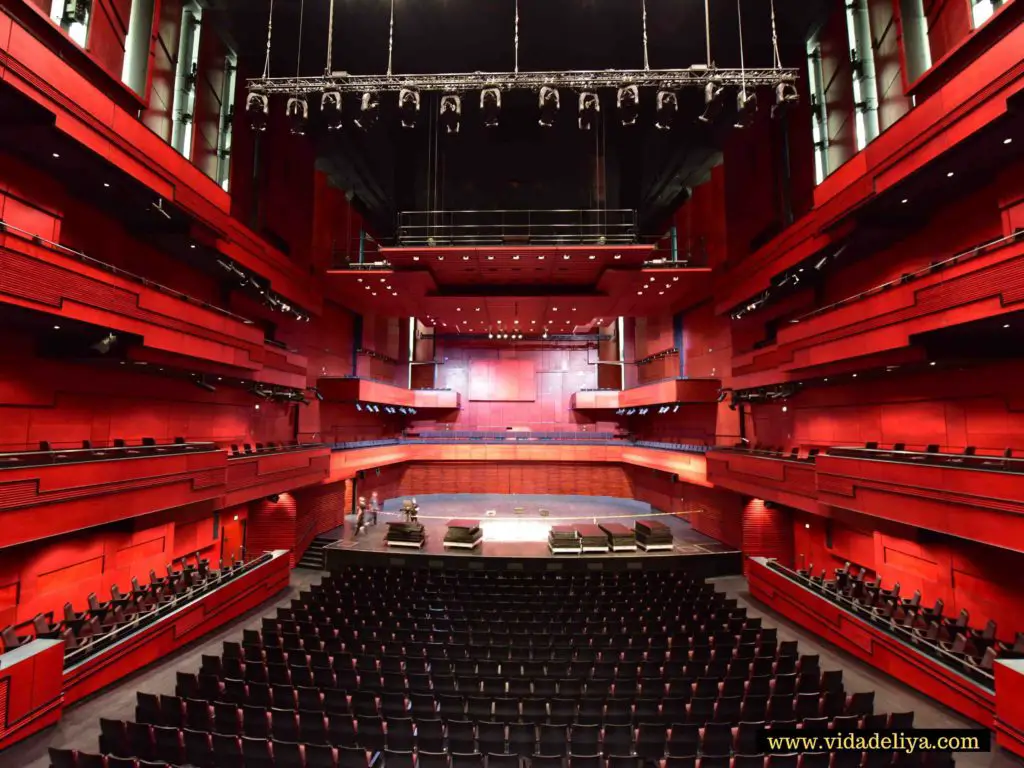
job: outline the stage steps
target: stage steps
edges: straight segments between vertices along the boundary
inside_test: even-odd
[[[325,570],[325,560],[324,547],[336,541],[336,537],[323,534],[314,538],[310,545],[303,554],[296,567],[315,570]]]

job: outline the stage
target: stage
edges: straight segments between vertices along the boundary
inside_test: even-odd
[[[583,496],[464,494],[419,496],[419,520],[425,528],[426,542],[422,548],[393,548],[386,545],[387,522],[404,520],[400,509],[404,497],[386,500],[376,526],[368,525],[357,537],[354,530],[355,516],[348,516],[344,531],[337,529],[338,541],[324,548],[326,569],[337,571],[347,566],[387,564],[396,567],[412,567],[557,571],[649,568],[654,569],[682,568],[702,576],[735,574],[743,570],[739,551],[697,532],[683,518],[659,513],[638,500]],[[618,522],[632,528],[635,520],[654,520],[669,526],[673,539],[670,551],[552,554],[547,544],[551,526]],[[449,519],[478,520],[484,539],[474,550],[446,549],[443,544]]]

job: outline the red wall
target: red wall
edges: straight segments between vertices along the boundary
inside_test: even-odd
[[[67,363],[36,357],[29,339],[8,334],[0,351],[0,402],[3,406],[3,417],[0,421],[0,450],[17,450],[47,440],[55,447],[80,447],[84,439],[100,446],[118,438],[137,443],[144,437],[151,437],[167,443],[180,436],[190,441],[213,441],[221,445],[292,440],[293,432],[289,406],[263,402],[257,410],[254,398],[241,388],[220,387],[212,394],[196,387],[187,381],[134,372],[123,367]]]
[[[793,511],[794,561],[799,568],[813,564],[816,573],[827,567],[829,572],[848,561],[882,576],[884,585],[889,587],[897,580],[901,585],[901,593],[908,597],[917,589],[921,589],[924,603],[930,605],[937,599],[945,600],[944,614],[954,616],[965,607],[970,613],[972,626],[981,627],[990,617],[998,622],[998,637],[1012,641],[1016,632],[1024,630],[1024,555],[841,511],[835,509],[831,520]],[[831,530],[831,547],[827,546],[829,526]]]
[[[928,368],[912,374],[901,374],[899,370],[869,378],[861,377],[856,381],[847,376],[843,382],[809,387],[788,401],[786,414],[779,403],[751,406],[754,425],[753,442],[782,446],[815,446],[860,445],[872,440],[887,445],[903,441],[910,447],[922,448],[929,444],[938,444],[942,450],[957,451],[971,444],[983,452],[1001,453],[1005,447],[1024,448],[1024,406],[1017,383],[1024,374],[1024,365],[1013,362],[957,370]]]
[[[461,347],[444,340],[438,342],[436,356],[444,363],[438,366],[437,387],[451,389],[461,394],[462,410],[439,415],[435,421],[419,420],[416,424],[425,428],[500,430],[509,427],[522,427],[540,431],[575,430],[585,425],[589,429],[611,429],[611,425],[596,424],[590,417],[569,409],[570,397],[579,389],[597,387],[596,369],[597,350],[569,350],[556,348],[533,350],[518,348]],[[470,399],[470,367],[473,362],[506,360],[522,361],[535,367],[536,398],[529,401],[475,401]]]
[[[101,600],[109,599],[111,586],[115,584],[123,591],[130,590],[132,576],[148,584],[150,568],[162,576],[166,564],[175,559],[198,551],[215,565],[221,557],[220,540],[225,522],[239,514],[240,521],[245,519],[245,508],[235,508],[215,513],[209,510],[209,504],[199,504],[35,543],[5,549],[0,560],[0,626],[29,620],[38,613],[53,611],[57,617],[63,616],[63,604],[70,601],[77,611],[86,610],[88,593],[95,592]]]

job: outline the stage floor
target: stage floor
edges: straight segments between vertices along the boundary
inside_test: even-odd
[[[426,528],[426,542],[423,548],[388,548],[384,541],[388,521],[403,520],[400,509],[404,497],[386,501],[377,523],[356,537],[354,530],[355,516],[348,516],[344,531],[336,529],[338,540],[326,548],[356,553],[387,552],[404,556],[427,555],[431,556],[559,559],[656,558],[734,553],[735,549],[693,530],[689,523],[681,518],[654,512],[649,504],[635,500],[604,497],[536,495],[448,494],[417,496],[420,507],[419,519]],[[637,518],[650,518],[664,523],[672,530],[674,541],[673,550],[646,553],[642,552],[553,555],[547,545],[549,530],[554,525],[584,523],[619,522],[631,527]],[[445,549],[442,544],[450,519],[478,519],[484,538],[475,550]],[[548,509],[549,515],[541,517],[539,509]]]

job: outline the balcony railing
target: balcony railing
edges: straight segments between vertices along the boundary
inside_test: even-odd
[[[397,245],[405,247],[462,246],[567,245],[627,245],[639,242],[636,211],[631,209],[561,209],[557,210],[514,210],[408,211],[399,214]]]

